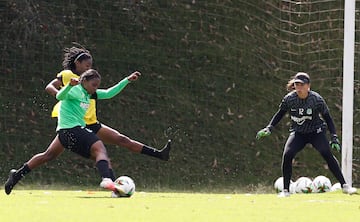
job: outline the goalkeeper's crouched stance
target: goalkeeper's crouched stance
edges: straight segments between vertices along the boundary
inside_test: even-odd
[[[289,189],[292,172],[292,162],[297,153],[303,149],[306,144],[311,144],[321,155],[327,163],[330,170],[340,183],[342,187],[343,192],[349,194],[355,194],[357,190],[346,183],[337,160],[333,155],[330,148],[339,152],[341,149],[340,142],[336,134],[335,126],[327,106],[323,98],[317,93],[310,90],[310,78],[308,74],[299,71],[288,83],[287,87],[290,92],[284,97],[277,112],[273,117],[267,127],[257,132],[256,138],[259,139],[270,135],[272,130],[279,122],[288,111],[291,119],[290,135],[287,140],[284,148],[282,164],[282,170],[284,181],[284,190],[278,195],[281,197],[286,197],[290,196]],[[331,137],[330,144],[326,137],[326,126],[328,127]],[[322,116],[325,122],[319,117]]]

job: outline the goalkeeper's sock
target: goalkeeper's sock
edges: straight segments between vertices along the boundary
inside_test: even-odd
[[[107,160],[98,160],[100,161],[96,162],[96,166],[98,170],[101,177],[104,178],[112,178],[110,177],[109,164]]]
[[[158,150],[152,147],[145,145],[143,147],[141,151],[141,153],[147,155],[167,161],[168,159],[169,161],[169,154],[171,146],[170,145],[171,141],[169,140],[162,150]]]

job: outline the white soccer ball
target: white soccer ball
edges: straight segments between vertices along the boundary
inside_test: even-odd
[[[338,182],[334,184],[333,184],[330,190],[331,191],[335,191],[343,189],[342,188],[340,183]]]
[[[131,197],[135,192],[135,184],[133,180],[133,179],[128,176],[121,176],[115,180],[115,184],[116,182],[119,186],[120,184],[118,191],[112,193],[112,197]]]
[[[295,194],[296,192],[296,188],[295,190],[296,186],[296,183],[291,181],[290,184],[289,191],[291,194]]]
[[[313,182],[310,178],[306,177],[299,177],[295,183],[295,192],[298,193],[312,193],[314,188],[313,187]]]
[[[320,193],[326,192],[330,191],[330,190],[332,186],[330,179],[324,176],[321,175],[314,178],[313,182],[314,190],[313,192]]]
[[[279,178],[275,180],[274,185],[275,191],[278,193],[283,191],[283,177],[279,177]],[[290,185],[289,190],[290,188],[289,192],[292,193],[294,193],[291,191],[293,191],[292,187],[293,181],[290,181]]]

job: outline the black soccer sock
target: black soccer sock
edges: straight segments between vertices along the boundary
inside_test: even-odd
[[[141,153],[147,155],[161,159],[162,159],[162,156],[161,151],[158,150],[152,147],[145,145],[142,148]]]
[[[109,168],[110,177],[112,181],[115,181],[116,179],[116,177],[115,177],[113,169]]]
[[[99,160],[96,164],[97,170],[98,168],[99,173],[102,178],[111,178],[109,168],[109,164],[107,160]]]
[[[14,175],[14,179],[18,181],[23,178],[26,174],[28,174],[31,170],[26,163],[24,164],[23,165],[23,166],[18,169]]]

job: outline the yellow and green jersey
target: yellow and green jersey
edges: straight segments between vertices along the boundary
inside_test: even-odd
[[[94,99],[90,99],[90,104],[85,114],[84,119],[87,125],[89,125],[93,124],[97,122],[96,109],[96,100]],[[75,74],[70,70],[64,70],[57,74],[57,79],[61,80],[63,86],[67,85],[70,82],[71,78],[78,78],[80,77],[76,74]],[[54,117],[58,117],[60,102],[58,102],[53,108],[51,116]]]
[[[95,123],[97,123],[96,108],[96,99],[109,99],[113,97],[119,93],[126,87],[129,82],[130,81],[126,78],[125,78],[113,86],[107,89],[97,89],[95,95],[91,95],[89,98],[89,105],[88,105],[84,115],[83,116],[83,120],[87,126]],[[63,86],[67,86],[72,78],[79,78],[79,76],[75,74],[70,70],[64,70],[58,74],[57,78],[62,81]],[[58,117],[59,119],[60,108],[60,104],[64,101],[59,101],[54,107],[52,113],[52,117]],[[75,121],[73,121],[77,123],[79,122]],[[58,94],[57,97],[58,98]]]
[[[57,93],[56,97],[60,102],[58,113],[58,122],[56,130],[57,131],[61,129],[68,129],[73,128],[77,126],[81,126],[85,127],[86,123],[85,124],[84,116],[90,105],[90,99],[91,95],[83,88],[81,84],[75,86],[71,86],[68,84]]]

